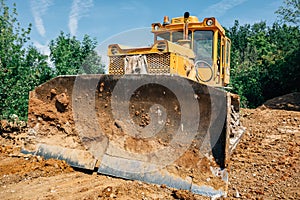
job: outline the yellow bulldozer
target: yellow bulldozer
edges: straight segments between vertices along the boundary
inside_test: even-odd
[[[239,121],[239,97],[226,91],[226,87],[229,83],[230,71],[230,39],[225,36],[225,31],[214,17],[206,18],[202,21],[186,12],[184,16],[170,19],[164,16],[163,23],[152,23],[152,31],[154,38],[153,45],[145,47],[130,47],[119,44],[112,44],[108,46],[109,65],[107,74],[64,76],[57,77],[35,88],[30,94],[28,116],[29,133],[28,139],[21,152],[64,160],[73,167],[96,171],[102,174],[128,179],[163,185],[173,188],[188,190],[194,193],[213,197],[226,196],[228,184],[229,158],[244,131]]]

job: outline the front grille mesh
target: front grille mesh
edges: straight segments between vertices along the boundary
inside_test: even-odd
[[[124,60],[125,56],[112,56],[110,57],[109,74],[122,75],[124,74]]]
[[[148,70],[149,75],[150,74],[165,74],[170,73],[170,55],[169,53],[165,53],[163,54],[146,54]],[[109,74],[122,75],[124,74],[124,60],[125,56],[112,56],[110,57]]]
[[[170,55],[169,53],[166,53],[162,54],[149,54],[147,55],[148,71],[151,74],[157,74],[166,73],[170,73]]]

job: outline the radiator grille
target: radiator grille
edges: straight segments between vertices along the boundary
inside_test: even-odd
[[[166,54],[149,54],[147,55],[148,71],[151,74],[157,74],[166,73],[170,73],[170,54],[168,53],[164,53]]]
[[[147,62],[148,69],[147,69],[149,74],[163,74],[170,73],[170,55],[169,53],[166,53],[162,54],[146,54]],[[109,74],[122,75],[124,74],[124,60],[125,56],[112,56],[110,57]]]
[[[109,74],[122,75],[124,74],[124,60],[125,56],[112,56],[110,57]]]

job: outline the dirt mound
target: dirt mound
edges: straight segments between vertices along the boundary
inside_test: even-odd
[[[21,132],[25,130],[26,128],[27,130],[27,126],[26,122],[18,120],[18,119],[10,121],[6,120],[0,120],[0,133],[1,135],[5,133],[17,132]]]
[[[69,166],[65,162],[52,159],[46,160],[40,157],[30,156],[31,157],[13,156],[14,155],[6,156],[2,154],[0,156],[1,161],[0,168],[0,186],[6,185],[8,184],[17,183],[23,180],[36,178],[41,177],[47,177],[56,175],[62,173],[72,172],[74,170]],[[1,151],[7,151],[7,147],[3,148],[2,146]]]
[[[264,106],[268,108],[277,109],[289,110],[296,111],[300,111],[300,92],[294,92],[296,93],[292,93],[288,94],[278,97],[271,99],[265,102],[263,105]]]

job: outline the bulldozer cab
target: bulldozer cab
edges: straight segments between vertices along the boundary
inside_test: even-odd
[[[206,18],[200,22],[197,17],[186,14],[181,17],[173,18],[170,22],[168,17],[166,16],[163,23],[152,23],[152,32],[154,35],[154,43],[151,47],[145,48],[138,48],[126,47],[119,44],[115,44],[109,45],[108,51],[108,55],[110,59],[109,68],[109,74],[130,74],[134,73],[141,74],[173,74],[185,77],[200,83],[215,87],[224,87],[228,85],[230,80],[230,47],[231,43],[229,38],[225,36],[225,31],[215,18]]]
[[[190,16],[187,12],[184,17],[173,18],[170,23],[167,15],[164,19],[163,24],[157,23],[152,23],[152,31],[154,34],[154,42],[162,40],[166,40],[193,50],[195,57],[193,60],[196,72],[196,76],[191,78],[199,82],[218,87],[222,87],[229,84],[230,70],[230,48],[231,42],[229,38],[225,36],[225,31],[215,18],[205,18],[201,23],[196,16]]]

